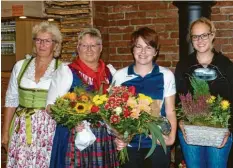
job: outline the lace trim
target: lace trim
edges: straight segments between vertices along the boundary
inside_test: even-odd
[[[25,72],[24,77],[31,79],[35,82],[35,59],[33,59]],[[51,78],[52,75],[54,71],[55,63],[55,59],[53,59],[50,63],[44,74],[40,79],[40,81],[42,81],[46,79]]]

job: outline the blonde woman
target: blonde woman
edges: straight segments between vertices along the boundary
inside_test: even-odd
[[[6,100],[5,104],[3,125],[2,132],[2,145],[8,152],[7,163],[7,167],[15,167],[19,168],[32,167],[34,168],[49,167],[50,158],[52,147],[53,138],[55,130],[55,123],[45,111],[45,106],[47,95],[47,91],[51,83],[52,76],[60,63],[56,58],[60,55],[60,53],[62,38],[60,31],[56,26],[47,22],[43,22],[33,27],[32,33],[33,39],[33,54],[34,56],[28,59],[21,60],[16,63],[13,69],[6,94]]]

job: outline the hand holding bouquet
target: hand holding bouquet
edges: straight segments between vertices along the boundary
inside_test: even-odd
[[[159,126],[163,125],[161,121],[165,121],[158,115],[154,115],[155,111],[152,109],[152,105],[155,106],[152,99],[146,95],[142,94],[135,95],[135,87],[131,86],[131,87],[122,86],[118,86],[110,88],[108,96],[104,95],[96,95],[93,99],[95,104],[95,108],[101,116],[105,122],[110,128],[110,131],[117,137],[127,143],[129,143],[135,134],[145,134],[147,137],[150,133],[152,136],[152,146],[146,157],[146,158],[150,156],[153,152],[156,146],[156,142],[159,141],[166,153],[166,146],[162,134],[161,130]],[[127,149],[125,148],[120,151],[119,159],[123,163],[127,160]],[[171,131],[166,131],[164,132],[168,133]],[[160,113],[160,109],[158,107],[159,111]]]

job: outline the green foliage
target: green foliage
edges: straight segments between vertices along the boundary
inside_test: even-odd
[[[193,95],[194,99],[196,99],[201,96],[206,96],[210,95],[208,83],[206,81],[196,78],[192,77],[194,78],[190,78],[191,86],[192,86],[194,90],[194,94]]]

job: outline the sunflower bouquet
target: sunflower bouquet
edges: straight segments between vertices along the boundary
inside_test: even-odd
[[[180,105],[177,109],[177,114],[179,119],[183,120],[185,132],[187,136],[187,144],[206,146],[217,146],[221,145],[223,138],[228,130],[228,121],[230,118],[230,104],[228,100],[224,100],[219,94],[217,97],[210,94],[209,87],[207,82],[201,79],[195,78],[191,78],[191,84],[193,88],[193,94],[189,93],[185,95],[179,95],[180,99]]]
[[[147,136],[152,135],[152,146],[146,157],[146,158],[150,156],[153,152],[156,146],[157,139],[160,142],[165,152],[166,152],[166,146],[162,134],[162,130],[167,134],[171,133],[170,132],[170,124],[168,120],[165,120],[157,115],[152,115],[152,104],[155,108],[152,98],[147,96],[143,94],[135,94],[135,87],[131,86],[132,87],[120,86],[114,86],[109,89],[109,95],[96,95],[93,99],[94,105],[93,107],[95,110],[102,118],[109,128],[110,132],[119,138],[128,143],[132,140],[133,136],[137,134],[144,134]],[[119,159],[122,164],[128,159],[127,148],[125,148],[119,152]],[[162,129],[161,130],[161,125],[166,125],[169,129]]]
[[[92,121],[92,123],[99,120],[100,119],[99,115],[95,114],[94,109],[92,109],[93,105],[94,105],[93,100],[93,98],[96,93],[92,92],[88,87],[82,86],[78,87],[75,87],[73,91],[74,92],[69,92],[64,95],[63,96],[56,99],[55,104],[51,106],[52,116],[53,118],[57,123],[67,127],[70,129],[74,128],[77,124],[81,123],[84,120]]]

